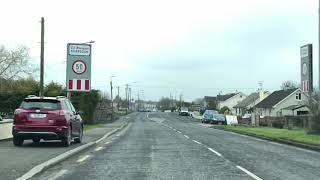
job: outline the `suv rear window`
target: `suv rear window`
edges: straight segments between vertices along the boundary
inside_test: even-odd
[[[53,110],[57,110],[61,109],[60,103],[61,102],[57,100],[45,99],[25,99],[22,103],[20,107],[22,109],[28,109],[26,110],[34,109],[38,109]]]

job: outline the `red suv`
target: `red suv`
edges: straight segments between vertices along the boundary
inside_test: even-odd
[[[60,140],[65,147],[70,146],[72,139],[77,143],[81,143],[83,135],[83,122],[80,116],[81,112],[77,112],[71,102],[66,98],[61,96],[55,97],[44,97],[28,96],[28,98],[25,98],[19,108],[15,110],[13,128],[12,132],[13,136],[13,141],[14,145],[18,146],[22,146],[24,140],[28,139],[32,139],[34,143],[39,143],[41,139],[46,140]]]

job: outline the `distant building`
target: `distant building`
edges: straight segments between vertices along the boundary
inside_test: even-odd
[[[252,93],[233,107],[234,110],[236,115],[238,116],[242,116],[245,114],[251,114],[253,111],[253,107],[256,105],[270,94],[268,91],[259,91],[261,92],[256,92]]]
[[[205,96],[204,99],[205,100],[204,103],[205,107],[209,107],[209,103],[210,101],[214,101],[216,103],[217,109],[221,109],[223,107],[227,107],[232,111],[234,106],[238,104],[241,101],[246,98],[246,96],[245,94],[241,92],[236,92],[238,93],[232,93],[224,95],[218,95],[215,97],[209,96]],[[234,111],[233,113],[235,113]]]
[[[293,89],[281,90],[275,91],[255,106],[253,107],[256,109],[255,112],[262,116],[270,116],[275,117],[279,116],[292,115],[296,116],[297,115],[308,114],[309,110],[307,106],[308,98],[306,94],[302,92],[300,88],[295,88]]]

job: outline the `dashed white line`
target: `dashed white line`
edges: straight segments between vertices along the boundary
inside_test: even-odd
[[[181,134],[183,132],[181,132],[177,130],[177,132]]]
[[[95,151],[99,151],[105,148],[101,147],[98,147],[93,150]]]
[[[186,135],[183,136],[186,137],[188,139],[190,138]]]
[[[178,131],[174,128],[173,129],[174,131]]]
[[[91,157],[90,155],[86,155],[81,158],[76,161],[78,162],[82,162]]]
[[[195,140],[191,140],[194,142],[200,145],[201,145],[203,144]]]
[[[262,179],[249,171],[244,168],[240,166],[235,166],[250,176],[256,180],[264,180]]]
[[[208,150],[212,151],[212,152],[221,157],[222,157],[222,155],[216,151],[211,148],[208,148]]]
[[[109,142],[106,142],[103,144],[107,145],[111,143],[112,142],[107,141]]]
[[[68,172],[68,170],[64,169],[62,169],[62,170],[55,174],[54,177],[49,178],[48,180],[55,180],[62,176]]]

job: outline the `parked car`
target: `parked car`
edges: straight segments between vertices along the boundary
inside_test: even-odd
[[[13,129],[12,131],[13,137],[13,141],[14,145],[18,146],[22,146],[24,140],[28,139],[32,139],[34,143],[39,143],[41,139],[46,140],[61,140],[62,144],[67,147],[71,145],[72,140],[77,143],[81,143],[83,136],[83,121],[80,115],[82,113],[75,110],[75,109],[71,102],[67,98],[58,96],[60,97],[29,97],[24,99],[19,108],[15,110],[14,115]]]
[[[225,122],[225,117],[224,120],[222,119],[222,115],[224,118],[224,115],[217,114],[219,113],[215,110],[206,110],[203,115],[202,123],[221,123],[223,121]]]
[[[180,112],[179,110],[179,115],[182,116],[190,116],[190,114],[187,107],[181,107]]]

